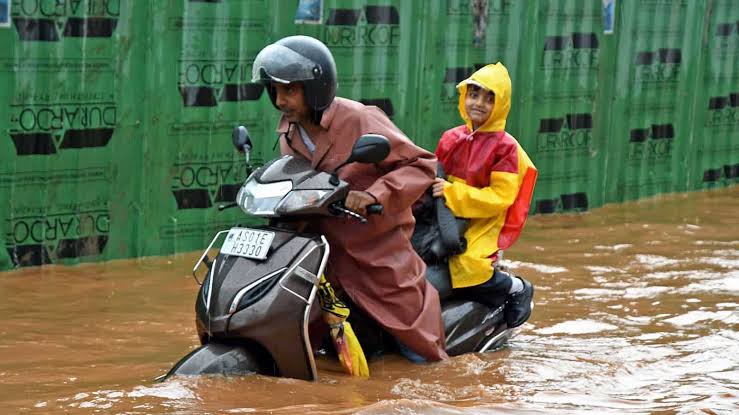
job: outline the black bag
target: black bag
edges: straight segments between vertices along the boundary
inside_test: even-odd
[[[429,188],[413,206],[413,213],[416,220],[416,225],[411,240],[411,244],[422,259],[427,263],[447,262],[448,257],[462,253],[466,248],[466,241],[464,236],[469,220],[460,218],[456,218],[445,204],[443,198],[434,198]],[[446,178],[440,163],[437,167],[437,177]]]

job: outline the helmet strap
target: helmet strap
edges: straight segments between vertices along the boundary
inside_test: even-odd
[[[320,126],[321,121],[324,111],[322,110],[315,110],[311,109],[309,115],[311,122],[318,126]]]

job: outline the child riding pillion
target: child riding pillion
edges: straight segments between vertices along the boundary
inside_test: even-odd
[[[485,66],[457,85],[459,96],[459,111],[464,123],[443,133],[435,153],[447,176],[447,180],[437,178],[432,189],[434,197],[443,197],[447,205],[455,216],[469,219],[469,225],[465,233],[467,248],[465,252],[450,258],[449,263],[453,292],[461,292],[495,308],[505,302],[504,317],[509,328],[520,326],[530,317],[534,288],[528,281],[501,270],[497,265],[502,250],[509,248],[518,238],[526,220],[537,175],[537,170],[517,140],[504,130],[511,103],[511,82],[507,69],[500,63]]]

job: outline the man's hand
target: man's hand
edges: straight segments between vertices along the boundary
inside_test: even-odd
[[[444,195],[443,191],[444,191],[445,184],[448,183],[446,180],[437,177],[434,182],[432,186],[432,195],[435,197],[443,197]]]
[[[374,196],[367,192],[361,191],[350,191],[347,196],[345,203],[345,207],[348,209],[356,212],[363,216],[366,216],[366,207],[371,204],[378,203]]]

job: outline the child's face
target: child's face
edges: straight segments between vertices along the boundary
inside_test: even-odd
[[[494,106],[495,96],[493,92],[479,87],[475,85],[468,85],[465,100],[465,110],[473,125],[473,129],[476,129],[486,122],[491,114]]]

